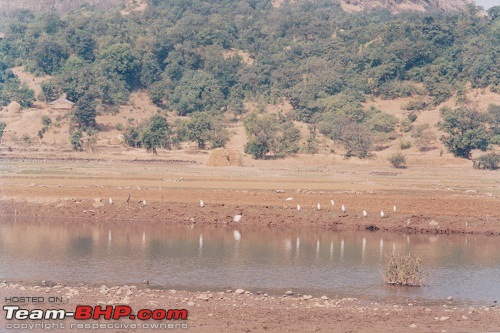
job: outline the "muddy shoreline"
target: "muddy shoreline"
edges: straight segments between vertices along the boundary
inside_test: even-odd
[[[23,308],[30,309],[61,308],[72,312],[77,305],[105,306],[110,305],[129,305],[135,312],[139,309],[188,309],[188,318],[184,321],[178,321],[188,325],[187,329],[177,329],[177,331],[202,332],[291,332],[354,331],[393,332],[408,331],[423,332],[492,331],[497,330],[500,324],[500,308],[491,305],[469,306],[456,304],[450,298],[434,304],[409,299],[400,303],[368,301],[356,298],[336,298],[330,294],[317,297],[301,295],[296,291],[290,291],[292,295],[268,295],[260,292],[231,289],[217,292],[213,291],[192,292],[175,290],[157,290],[136,286],[106,286],[94,287],[85,285],[71,286],[58,284],[51,287],[40,285],[34,286],[4,282],[0,284],[0,297],[43,297],[45,301],[50,297],[63,297],[63,303],[15,303]],[[119,325],[135,324],[140,328],[134,329],[126,328],[105,329],[106,332],[143,332],[142,324],[152,323],[152,321],[141,322],[123,318],[115,323]],[[69,329],[70,324],[78,322],[72,319],[63,320],[67,332],[82,331],[82,329]],[[0,327],[4,328],[7,323],[3,317],[0,321]]]
[[[120,203],[112,199],[113,203],[109,205],[109,199],[98,197],[91,199],[50,199],[54,202],[27,202],[21,199],[3,199],[0,203],[0,215],[6,220],[58,220],[94,222],[122,223],[133,224],[189,225],[218,227],[233,226],[240,228],[275,228],[288,229],[295,228],[322,229],[336,231],[352,231],[361,230],[410,233],[439,234],[482,234],[496,236],[500,235],[500,224],[496,217],[453,216],[398,213],[386,213],[386,218],[381,218],[377,212],[370,212],[368,217],[364,218],[361,214],[339,212],[330,206],[319,211],[313,207],[301,206],[300,212],[292,205],[277,206],[243,205],[235,205],[215,203],[206,204],[202,209],[197,203],[147,201],[145,206],[141,200]],[[242,219],[238,224],[232,220],[236,214],[242,214]],[[176,197],[174,192],[171,196]]]

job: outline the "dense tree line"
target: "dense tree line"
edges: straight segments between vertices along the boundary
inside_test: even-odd
[[[395,15],[383,10],[352,14],[344,13],[337,2],[331,0],[286,2],[279,8],[273,8],[270,0],[148,0],[148,9],[125,16],[116,11],[102,12],[86,7],[64,16],[52,12],[35,14],[24,9],[8,19],[5,39],[0,42],[0,94],[3,105],[12,100],[22,100],[27,107],[34,99],[7,69],[20,64],[35,74],[48,74],[54,77],[43,85],[42,99],[52,100],[63,92],[78,106],[77,118],[83,126],[92,126],[93,99],[107,105],[126,103],[132,90],[146,89],[152,101],[160,108],[173,110],[182,116],[202,113],[212,120],[228,112],[238,115],[243,112],[243,101],[255,99],[273,102],[285,96],[294,108],[289,119],[315,124],[324,135],[343,144],[350,155],[366,156],[373,142],[386,139],[396,126],[396,119],[378,110],[363,110],[361,103],[369,96],[392,98],[415,95],[430,96],[430,103],[436,105],[446,100],[468,83],[475,87],[491,86],[494,91],[500,91],[500,32],[499,7],[492,8],[487,16],[477,15],[477,8],[473,5],[452,14],[405,12]],[[258,135],[252,135],[251,150],[256,157],[270,149],[258,145]],[[190,136],[202,149],[211,139],[204,137]],[[233,50],[243,50],[249,59],[237,55]],[[222,143],[210,142],[214,148]]]

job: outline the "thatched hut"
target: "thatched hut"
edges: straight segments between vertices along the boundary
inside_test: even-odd
[[[60,110],[71,110],[75,104],[75,103],[72,102],[63,97],[60,98],[50,103],[50,105],[51,109]]]

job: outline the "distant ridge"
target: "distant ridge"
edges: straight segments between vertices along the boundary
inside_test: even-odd
[[[30,9],[34,11],[46,11],[54,9],[59,12],[67,12],[71,10],[80,8],[83,4],[88,4],[97,8],[104,9],[110,9],[124,4],[127,0],[0,0],[0,14],[7,14],[17,9]]]
[[[468,4],[473,4],[473,0],[342,0],[341,3],[344,10],[349,11],[356,11],[369,10],[379,8],[385,8],[390,9],[393,11],[413,10],[422,11],[431,10],[454,11],[459,10]]]
[[[398,12],[406,10],[415,10],[419,11],[434,10],[452,11],[457,10],[468,4],[474,3],[473,0],[340,0],[342,8],[347,12],[356,12],[382,8],[389,9],[394,12]],[[103,10],[123,7],[133,4],[135,0],[0,0],[0,15],[4,15],[10,13],[14,10],[24,8],[36,11],[46,11],[54,9],[60,12],[67,12],[71,10],[80,8],[82,5],[87,4]],[[273,6],[278,7],[287,0],[272,0]],[[288,0],[292,3],[298,2],[303,0]],[[339,3],[335,0],[332,0],[332,3]]]

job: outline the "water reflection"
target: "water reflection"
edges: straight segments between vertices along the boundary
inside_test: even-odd
[[[288,289],[315,295],[351,295],[375,299],[382,297],[420,297],[430,299],[445,299],[449,294],[460,300],[470,302],[489,302],[500,299],[500,284],[496,283],[500,272],[500,252],[497,238],[484,236],[407,235],[376,232],[338,233],[321,230],[253,230],[226,228],[167,227],[163,226],[101,224],[81,222],[28,222],[18,219],[0,222],[0,279],[37,281],[48,280],[75,283],[106,283],[129,284],[149,280],[165,288],[180,288],[200,290],[219,289],[230,287],[263,290],[280,293]],[[388,288],[383,285],[381,271],[385,256],[392,253],[406,254],[410,252],[421,255],[429,275],[427,285],[421,288],[406,289]]]

